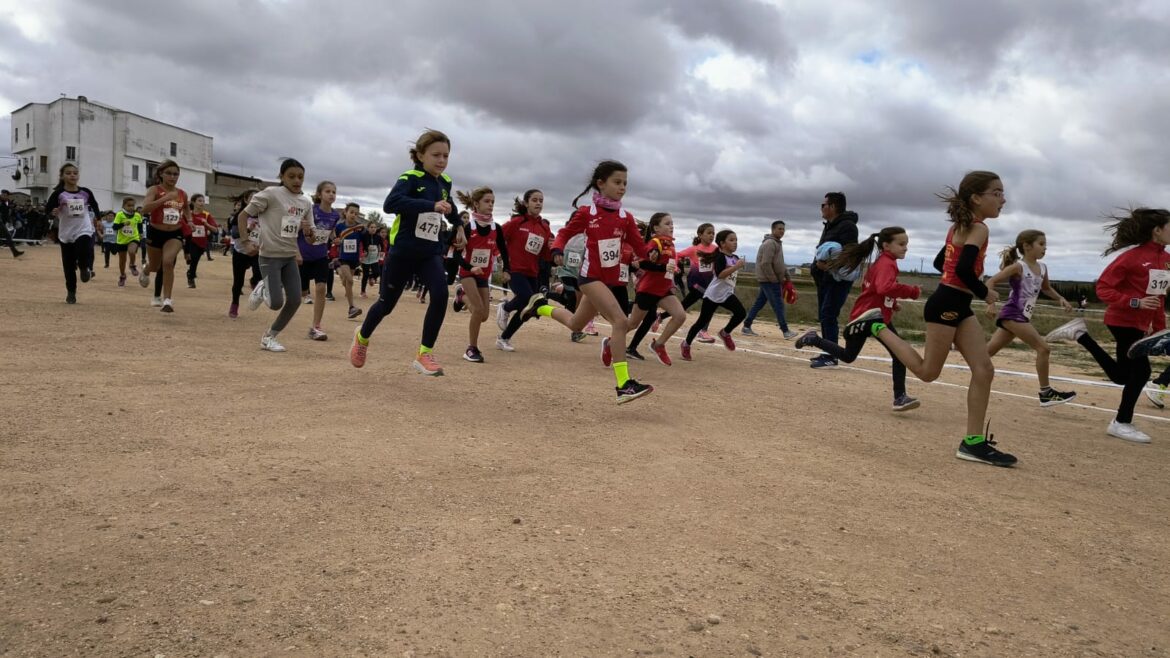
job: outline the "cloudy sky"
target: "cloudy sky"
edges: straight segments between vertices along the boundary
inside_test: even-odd
[[[629,208],[642,218],[662,209],[675,215],[678,236],[688,237],[701,220],[735,228],[749,257],[772,219],[786,220],[788,261],[807,261],[820,231],[819,204],[825,191],[845,191],[865,234],[893,224],[909,228],[912,248],[903,269],[928,266],[948,226],[935,194],[973,168],[1000,172],[1009,197],[1005,214],[992,225],[993,246],[1008,245],[1024,227],[1047,232],[1054,277],[1092,279],[1102,268],[1103,215],[1122,205],[1170,206],[1170,12],[1166,0],[983,0],[694,1],[640,0],[592,5],[551,0],[388,2],[381,0],[235,0],[165,3],[136,0],[0,0],[0,130],[10,135],[9,112],[28,102],[50,102],[63,94],[95,100],[212,135],[218,168],[272,178],[281,154],[303,160],[309,181],[335,179],[342,197],[378,207],[396,176],[409,167],[406,149],[424,127],[443,129],[454,141],[449,172],[461,188],[487,183],[497,191],[497,216],[504,216],[511,196],[533,186],[546,191],[546,215],[558,226],[598,160],[617,157],[630,167]]]

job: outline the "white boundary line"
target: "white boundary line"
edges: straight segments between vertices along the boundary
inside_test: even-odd
[[[737,346],[737,351],[783,359],[798,362],[808,362],[807,358]],[[1124,388],[1111,382],[1102,382],[1055,376],[1050,376],[1051,380],[1067,382],[1112,389]],[[1115,415],[1117,411],[1073,402],[1068,402],[1066,406],[1106,413]],[[848,365],[842,365],[837,368],[862,372],[885,377],[891,377],[889,373]],[[1034,373],[996,369],[996,373],[1027,379],[1038,379]],[[1005,397],[1010,397],[1034,401],[1034,396],[995,390],[990,392]],[[1136,417],[1170,424],[1170,418],[1134,412]],[[923,383],[967,390],[968,386],[935,380],[937,381]],[[892,363],[892,359],[888,357],[866,356],[859,356],[858,359],[887,363]],[[956,364],[944,364],[945,368],[970,372],[967,366]],[[505,292],[511,292],[507,289],[489,283],[491,288]],[[596,323],[604,326],[610,326],[602,321]],[[793,348],[786,348],[792,351],[802,352]],[[673,340],[682,340],[676,336]]]

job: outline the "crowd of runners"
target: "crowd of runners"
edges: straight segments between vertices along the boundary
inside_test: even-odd
[[[74,165],[66,164],[46,205],[60,246],[68,303],[76,303],[78,286],[94,276],[95,236],[101,236],[106,264],[116,254],[121,287],[130,273],[144,289],[153,286],[152,305],[173,313],[175,268],[183,253],[188,287],[195,288],[200,259],[217,247],[211,236],[222,230],[224,254],[231,253],[233,278],[227,315],[237,318],[246,277],[251,289],[246,305],[277,312],[258,343],[266,352],[286,352],[280,337],[304,303],[313,306],[307,337],[327,341],[324,318],[336,274],[342,284],[348,320],[364,315],[347,354],[352,367],[362,368],[371,357],[372,339],[407,290],[427,306],[413,368],[428,377],[444,374],[434,351],[447,314],[450,286],[454,286],[453,311],[467,311],[466,362],[485,363],[479,334],[489,319],[493,274],[509,287],[512,297],[496,307],[497,350],[516,352],[515,338],[527,322],[549,319],[564,326],[573,343],[599,334],[593,323],[600,315],[610,330],[600,341],[600,362],[613,372],[618,404],[642,398],[655,389],[631,377],[631,361],[645,361],[638,348],[650,333],[649,356],[665,367],[673,364],[669,341],[688,323],[687,308],[699,303],[699,316],[686,330],[675,354],[684,361],[696,360],[695,343],[718,343],[735,352],[734,330],[754,336],[750,324],[764,303],[765,291],[749,313],[736,295],[737,276],[744,266],[736,232],[702,223],[690,244],[678,249],[671,214],[659,211],[641,223],[623,204],[629,172],[619,161],[597,163],[566,224],[555,231],[543,216],[544,194],[533,188],[514,200],[507,222],[495,222],[495,193],[487,187],[458,192],[446,172],[451,145],[445,134],[428,129],[409,152],[412,166],[397,179],[381,210],[394,217],[389,228],[363,222],[356,202],[337,207],[337,185],[319,182],[310,198],[303,193],[305,166],[291,158],[280,164],[278,185],[244,193],[222,226],[206,211],[202,195],[189,198],[179,185],[180,168],[173,160],[160,163],[140,211],[129,197],[117,213],[102,213]],[[999,466],[1014,466],[1017,458],[999,449],[985,424],[997,352],[1017,338],[1035,350],[1040,404],[1047,407],[1075,399],[1075,393],[1053,389],[1049,381],[1049,342],[1072,341],[1084,347],[1123,394],[1106,434],[1133,442],[1151,441],[1132,421],[1142,390],[1161,408],[1170,368],[1149,386],[1152,356],[1164,356],[1170,347],[1164,303],[1170,283],[1170,210],[1138,208],[1113,218],[1106,254],[1120,252],[1098,277],[1097,296],[1108,306],[1103,320],[1117,347],[1113,356],[1098,345],[1080,316],[1042,337],[1030,322],[1039,296],[1049,296],[1067,310],[1073,308],[1049,283],[1044,232],[1026,229],[1001,254],[1001,270],[985,281],[983,265],[990,240],[989,224],[1006,206],[1004,182],[994,172],[972,171],[941,195],[951,226],[934,262],[942,280],[924,304],[925,344],[921,352],[900,337],[894,325],[899,300],[919,299],[922,289],[898,282],[898,262],[907,254],[909,235],[901,227],[886,227],[858,241],[856,223],[829,221],[816,257],[816,272],[826,283],[821,308],[843,303],[853,280],[862,282],[839,345],[835,308],[822,330],[796,335],[779,316],[781,334],[798,348],[818,348],[813,368],[855,361],[868,339],[878,340],[892,358],[894,411],[907,412],[921,404],[906,392],[906,371],[926,383],[938,378],[953,346],[970,368],[966,424],[956,454],[961,459]],[[997,330],[988,340],[971,304],[977,298],[996,319]],[[844,214],[844,194],[831,193],[822,205],[825,218]],[[712,336],[708,327],[721,307],[731,314]],[[367,308],[358,306],[373,285],[378,299]],[[995,285],[1007,283],[1011,293],[1001,305]],[[145,234],[145,265],[137,268],[138,248]],[[796,297],[789,281],[774,294]]]

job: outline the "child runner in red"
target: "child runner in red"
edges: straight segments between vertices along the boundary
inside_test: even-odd
[[[627,167],[618,161],[603,161],[597,165],[584,192],[572,201],[575,210],[566,226],[558,232],[553,245],[553,257],[556,265],[562,265],[565,246],[572,237],[582,233],[586,234],[586,248],[579,279],[582,297],[575,312],[553,307],[542,296],[533,297],[522,311],[522,318],[551,317],[575,332],[579,332],[599,312],[612,326],[612,337],[602,340],[602,364],[612,365],[616,382],[617,401],[620,405],[652,393],[653,387],[629,378],[627,361],[612,361],[611,343],[621,346],[626,343],[627,319],[610,287],[619,285],[622,245],[627,242],[639,257],[646,258],[646,246],[639,234],[634,217],[620,206],[627,186]],[[592,205],[576,207],[577,200],[592,190]]]
[[[547,285],[547,279],[542,281],[540,275],[542,263],[551,259],[550,253],[552,234],[548,221],[541,217],[544,198],[540,190],[530,189],[515,203],[512,217],[502,228],[510,260],[507,271],[510,276],[509,285],[514,294],[513,298],[497,307],[497,324],[502,331],[496,342],[497,348],[504,351],[515,351],[510,341],[523,323],[519,310],[523,309],[531,298],[540,295],[541,288]]]
[[[1036,369],[1040,387],[1039,395],[1040,405],[1046,407],[1064,403],[1076,398],[1076,393],[1057,391],[1050,386],[1049,375],[1050,349],[1030,321],[1040,292],[1058,301],[1065,311],[1072,311],[1072,305],[1051,287],[1045,264],[1039,262],[1046,254],[1046,240],[1044,232],[1029,229],[1018,234],[1015,245],[1001,251],[1001,270],[985,284],[991,288],[1008,281],[1011,290],[1008,300],[1003,304],[996,321],[997,329],[988,343],[988,353],[992,357],[1018,337],[1036,351]]]
[[[727,350],[734,351],[736,346],[730,333],[746,318],[746,311],[735,293],[738,273],[747,263],[734,253],[738,245],[736,235],[733,231],[724,229],[716,235],[715,242],[718,248],[713,254],[701,254],[699,264],[710,266],[714,277],[703,293],[702,305],[699,319],[691,326],[686,338],[681,345],[682,358],[687,361],[692,360],[691,347],[700,331],[709,324],[717,308],[721,307],[731,312],[731,317],[723,330],[719,331],[719,337]]]
[[[208,241],[209,233],[220,229],[212,215],[205,209],[205,197],[201,194],[195,194],[191,199],[189,206],[191,220],[185,233],[187,239],[185,253],[188,265],[187,278],[189,288],[196,288],[195,282],[199,261],[208,251]]]
[[[1049,341],[1076,341],[1091,354],[1111,381],[1124,387],[1115,419],[1107,427],[1106,433],[1110,436],[1137,443],[1150,443],[1150,437],[1132,424],[1134,408],[1152,371],[1148,356],[1165,355],[1170,347],[1170,332],[1166,331],[1165,301],[1170,282],[1170,254],[1165,250],[1170,241],[1170,211],[1163,209],[1137,208],[1127,217],[1115,217],[1109,228],[1115,233],[1112,243],[1105,253],[1122,252],[1102,272],[1096,284],[1097,296],[1108,305],[1103,321],[1116,341],[1116,360],[1104,351],[1088,333],[1083,318],[1077,318],[1053,330],[1045,337]]]
[[[661,212],[652,215],[646,230],[648,257],[642,264],[643,275],[639,278],[636,285],[635,306],[629,318],[629,326],[640,326],[647,314],[653,314],[659,306],[669,314],[670,320],[665,329],[650,346],[652,352],[660,363],[670,366],[671,362],[666,349],[666,343],[686,320],[686,313],[679,300],[671,293],[674,286],[674,275],[677,270],[677,262],[673,239],[673,220],[670,214]],[[634,349],[626,349],[627,358],[641,358]]]
[[[893,322],[894,313],[899,310],[897,299],[918,299],[922,288],[898,283],[898,260],[905,258],[908,248],[908,236],[902,227],[887,227],[862,242],[846,246],[836,258],[829,262],[829,268],[851,271],[861,266],[870,256],[875,246],[880,249],[880,254],[867,270],[862,286],[862,290],[851,311],[850,321],[856,320],[869,312],[869,317],[880,317],[891,332],[896,334]],[[845,348],[820,337],[814,329],[797,338],[794,345],[799,349],[808,346],[816,347],[841,362],[850,363],[855,361],[865,343],[865,334],[857,334],[847,338]],[[893,388],[893,411],[907,411],[921,406],[919,401],[906,393],[906,368],[891,351]]]
[[[949,188],[944,199],[952,226],[934,264],[943,273],[938,287],[925,304],[926,342],[923,356],[888,327],[880,315],[862,314],[845,327],[846,341],[855,335],[877,337],[891,353],[922,381],[934,381],[941,373],[952,345],[960,351],[971,373],[967,397],[967,427],[956,454],[959,459],[1003,467],[1013,466],[1018,460],[1012,455],[999,451],[983,423],[986,414],[994,372],[982,327],[971,309],[972,298],[979,297],[992,306],[998,301],[998,293],[982,283],[983,262],[989,234],[985,221],[998,217],[1005,203],[1003,182],[994,172],[974,171],[965,175],[957,189]]]
[[[182,246],[182,227],[190,221],[190,211],[185,191],[176,187],[181,172],[178,164],[168,159],[158,166],[155,180],[147,192],[142,209],[149,217],[149,230],[147,234],[147,249],[148,263],[139,274],[139,283],[144,288],[150,286],[150,273],[161,272],[161,291],[157,283],[155,297],[162,312],[174,312],[172,299],[175,263]]]
[[[459,275],[464,293],[463,299],[470,311],[469,328],[469,344],[462,358],[470,362],[481,363],[485,360],[477,345],[481,326],[489,318],[489,285],[496,257],[501,256],[506,271],[509,263],[506,243],[501,228],[492,219],[494,204],[494,192],[486,187],[480,187],[469,193],[457,191],[457,199],[471,210],[467,227],[467,243],[463,250],[457,253],[460,262]]]

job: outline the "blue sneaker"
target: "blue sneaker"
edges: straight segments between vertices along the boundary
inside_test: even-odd
[[[1128,357],[1132,359],[1142,356],[1165,356],[1170,348],[1170,329],[1166,329],[1150,335],[1134,343],[1128,350]]]

